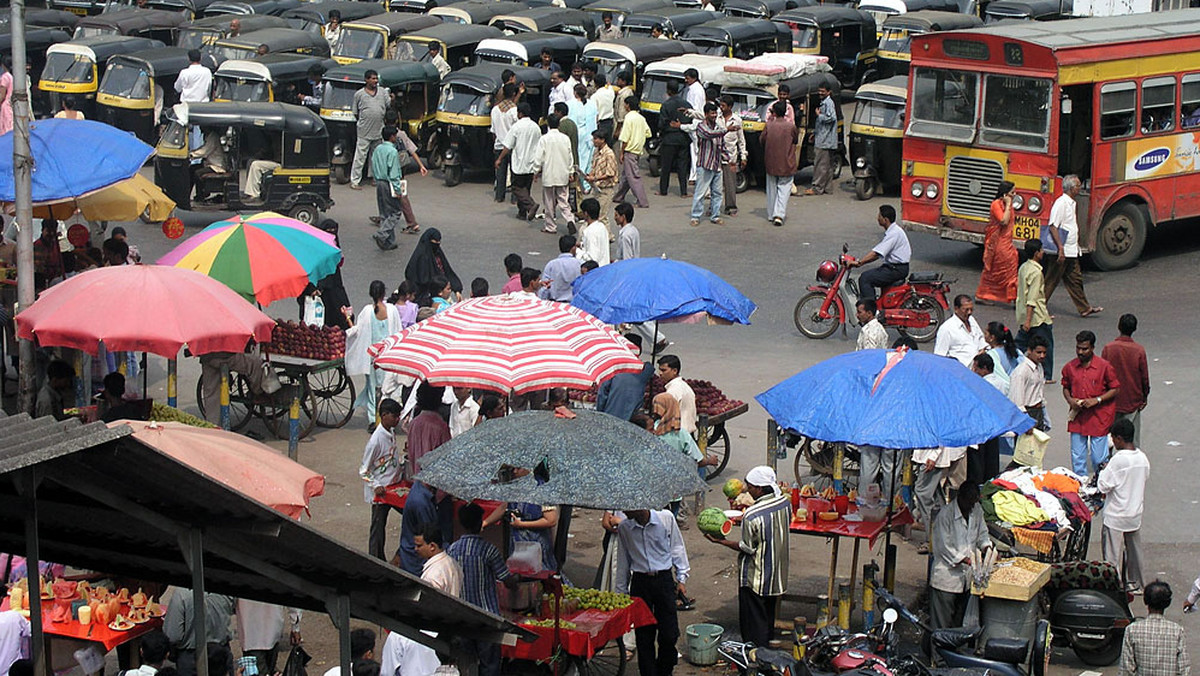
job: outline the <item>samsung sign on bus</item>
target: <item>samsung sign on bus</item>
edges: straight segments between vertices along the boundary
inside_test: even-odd
[[[1134,161],[1133,167],[1136,171],[1141,172],[1151,171],[1163,164],[1171,157],[1172,152],[1169,148],[1163,147],[1159,147],[1145,152]]]

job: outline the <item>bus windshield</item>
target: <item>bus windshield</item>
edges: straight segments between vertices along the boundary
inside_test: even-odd
[[[334,51],[334,56],[338,56],[368,59],[383,58],[383,34],[375,30],[369,29],[347,28],[342,31],[341,37]]]
[[[1047,149],[1050,114],[1050,101],[1052,82],[1048,79],[989,74],[984,77],[984,102],[980,142],[1002,146],[1042,150]]]
[[[974,139],[978,92],[979,74],[939,68],[917,68],[913,74],[912,117],[908,131],[914,135],[968,142]]]
[[[101,92],[129,99],[145,100],[150,98],[150,78],[148,73],[136,63],[114,61],[107,69],[100,87]]]
[[[451,84],[443,87],[438,107],[441,112],[479,116],[490,115],[490,95],[470,88]]]
[[[86,83],[92,81],[94,70],[92,61],[83,55],[60,52],[47,55],[46,64],[41,75],[41,79],[53,82],[70,83]]]

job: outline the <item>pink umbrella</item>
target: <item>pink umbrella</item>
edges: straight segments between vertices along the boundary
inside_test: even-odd
[[[109,425],[128,424],[134,429],[133,438],[217,481],[296,520],[307,511],[310,498],[324,494],[325,478],[267,446],[242,435],[218,429],[198,428],[175,422],[149,422],[120,420]]]
[[[439,314],[371,346],[368,351],[378,368],[438,385],[474,387],[507,393],[562,387],[583,389],[620,373],[641,371],[642,363],[622,336],[586,312],[565,304],[509,295],[469,299],[455,305]]]

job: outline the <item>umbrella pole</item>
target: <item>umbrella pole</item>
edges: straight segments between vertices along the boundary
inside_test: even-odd
[[[177,407],[177,358],[172,358],[167,360],[167,404],[173,408]]]
[[[893,453],[893,459],[891,471],[891,479],[889,482],[889,492],[886,517],[886,526],[885,551],[891,547],[892,523],[895,491],[896,471],[897,453],[896,449],[881,449]]]
[[[229,431],[231,427],[230,402],[230,373],[228,365],[221,367],[220,392],[220,413],[219,417],[221,429]]]
[[[142,397],[144,399],[149,399],[148,386],[148,360],[147,353],[143,351],[140,367],[142,371],[143,380]]]

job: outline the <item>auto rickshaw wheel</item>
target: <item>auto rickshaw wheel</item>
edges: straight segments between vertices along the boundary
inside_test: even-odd
[[[651,177],[659,177],[661,170],[659,157],[656,155],[651,155],[647,158],[648,172]]]
[[[304,203],[294,206],[289,212],[289,216],[294,219],[310,225],[316,225],[319,219],[319,208],[312,204]]]
[[[858,200],[867,200],[872,198],[876,193],[879,185],[875,179],[868,177],[855,178],[855,194]]]
[[[463,174],[463,169],[462,165],[448,165],[443,168],[444,184],[448,187],[453,187],[461,183]]]
[[[348,184],[349,180],[349,170],[350,168],[348,164],[336,164],[333,168],[332,175],[335,182],[340,185]]]
[[[747,191],[750,186],[750,178],[746,171],[743,170],[738,172],[736,179],[735,189],[736,193],[742,193]]]

